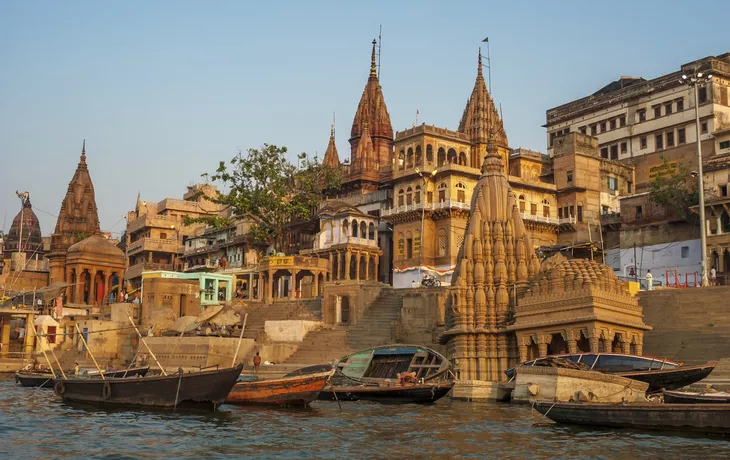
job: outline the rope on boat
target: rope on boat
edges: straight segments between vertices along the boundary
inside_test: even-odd
[[[175,400],[174,405],[173,412],[175,412],[178,401],[180,387],[183,374],[183,371],[181,367],[180,367],[178,371],[179,373],[179,378],[178,383]]]
[[[28,398],[33,395],[34,395],[36,391],[40,388],[43,388],[47,383],[53,379],[53,377],[52,377],[48,379],[39,386],[34,389],[30,394],[25,397]]]

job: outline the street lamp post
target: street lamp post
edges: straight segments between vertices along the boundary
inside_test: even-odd
[[[712,75],[705,75],[701,72],[694,72],[689,75],[681,75],[680,83],[688,85],[692,90],[694,96],[695,108],[696,138],[696,145],[698,164],[698,181],[699,203],[700,228],[701,246],[701,286],[708,286],[707,269],[706,227],[705,216],[704,188],[702,154],[701,151],[701,133],[699,115],[699,106],[698,87],[704,86],[711,81]]]
[[[419,257],[418,278],[419,284],[422,280],[422,272],[424,231],[425,215],[427,190],[427,185],[430,178],[434,177],[437,172],[437,169],[425,174],[416,167],[415,171],[423,180],[423,187],[421,199],[422,201],[422,211],[421,228],[419,246]]]

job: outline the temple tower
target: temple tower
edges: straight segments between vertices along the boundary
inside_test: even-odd
[[[50,274],[50,283],[58,281],[66,281],[65,269],[66,261],[66,254],[69,247],[86,238],[101,233],[93,183],[91,179],[86,161],[85,140],[77,168],[68,186],[65,196],[62,201],[55,229],[51,239],[51,252],[49,256]]]
[[[332,168],[340,168],[341,164],[340,163],[338,152],[335,143],[335,131],[334,126],[331,127],[331,133],[329,141],[323,160],[323,164],[328,166]]]

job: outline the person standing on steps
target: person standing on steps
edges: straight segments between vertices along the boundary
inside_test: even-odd
[[[647,270],[647,273],[645,277],[647,284],[647,290],[651,291],[652,289],[653,291],[653,275],[652,275],[650,270]]]
[[[255,374],[257,377],[259,374],[259,367],[261,364],[262,359],[261,358],[258,351],[256,354],[254,358],[253,357],[253,362]]]

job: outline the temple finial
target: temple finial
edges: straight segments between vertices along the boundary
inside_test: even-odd
[[[478,77],[482,77],[483,79],[482,66],[482,62],[481,47],[479,47],[478,54]]]
[[[85,145],[85,138],[83,141],[82,148],[81,157],[80,161],[83,163],[85,163],[86,158]]]
[[[377,43],[375,39],[373,39],[372,44],[371,65],[370,71],[370,75],[371,77],[375,77],[377,76],[376,67],[376,51],[375,51]]]
[[[336,117],[336,114],[333,110],[333,122],[331,126],[331,137],[334,138],[335,136]]]

